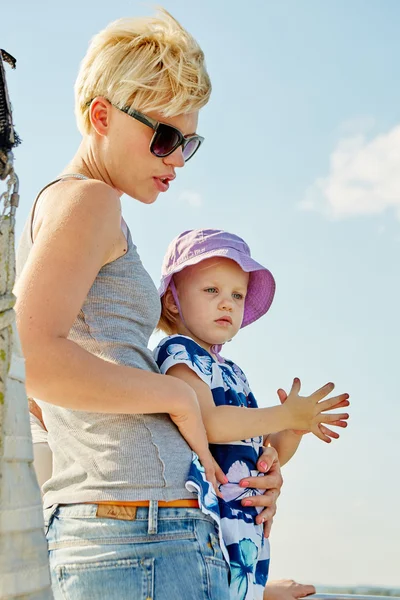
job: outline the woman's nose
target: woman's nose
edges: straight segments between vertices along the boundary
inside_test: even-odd
[[[183,155],[182,146],[179,146],[177,149],[168,156],[163,159],[164,164],[175,167],[183,167],[185,164],[185,160]]]

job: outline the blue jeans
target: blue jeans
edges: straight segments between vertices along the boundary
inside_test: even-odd
[[[150,508],[138,507],[134,520],[111,519],[96,516],[97,504],[59,505],[45,511],[45,515],[54,600],[229,600],[228,568],[221,551],[213,520],[196,508],[158,508],[157,502],[151,502]]]

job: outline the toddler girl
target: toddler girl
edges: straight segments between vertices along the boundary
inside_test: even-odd
[[[308,397],[299,397],[300,381],[295,379],[289,395],[281,397],[282,404],[269,408],[258,408],[244,373],[235,363],[220,356],[221,345],[233,338],[241,328],[253,323],[268,311],[274,297],[275,285],[272,273],[252,258],[247,244],[240,237],[220,230],[204,229],[184,232],[170,244],[163,263],[161,288],[162,310],[159,328],[169,335],[156,348],[155,357],[161,372],[182,379],[192,386],[197,395],[213,456],[226,474],[226,483],[220,486],[221,498],[217,497],[211,485],[206,481],[201,464],[194,455],[186,487],[197,492],[201,509],[216,520],[224,555],[230,566],[230,584],[231,598],[237,600],[257,600],[262,598],[268,574],[269,560],[269,544],[263,533],[263,525],[257,519],[257,508],[251,505],[250,496],[258,492],[246,486],[246,478],[259,475],[256,466],[260,451],[267,436],[278,451],[281,464],[287,461],[294,453],[304,432],[310,431],[325,442],[339,435],[322,424],[345,426],[348,413],[334,414],[325,411],[348,405],[348,393],[323,400],[335,387],[329,383]]]

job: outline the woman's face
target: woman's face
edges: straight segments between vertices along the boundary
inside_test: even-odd
[[[154,133],[152,128],[140,122],[109,104],[108,109],[108,120],[106,134],[101,136],[102,158],[110,184],[120,191],[144,203],[149,204],[154,203],[159,194],[168,190],[176,175],[176,168],[184,166],[185,162],[183,157],[181,145],[169,156],[162,158],[156,157],[150,151],[150,143]],[[184,136],[196,133],[198,118],[198,111],[191,113],[169,118],[164,117],[154,112],[145,113],[147,117],[172,125],[181,131]]]

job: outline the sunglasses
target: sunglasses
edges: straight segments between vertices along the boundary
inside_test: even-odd
[[[185,162],[192,158],[197,151],[204,140],[204,138],[196,134],[187,136],[183,135],[180,130],[172,126],[155,120],[145,115],[134,109],[127,107],[120,107],[113,105],[119,110],[123,112],[154,130],[154,133],[150,143],[150,152],[157,157],[163,158],[168,156],[174,152],[179,146],[182,146],[182,151]]]

